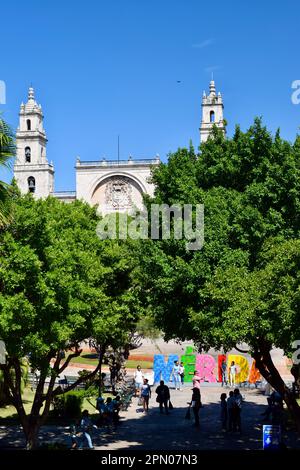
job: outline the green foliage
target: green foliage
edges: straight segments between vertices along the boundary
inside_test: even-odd
[[[53,416],[63,418],[80,418],[83,403],[86,393],[83,389],[78,391],[72,391],[68,392],[63,395],[58,396],[54,398],[52,403],[53,405]]]
[[[49,364],[49,358],[54,357],[57,351],[64,350],[91,336],[97,337],[100,343],[105,342],[118,343],[122,341],[137,319],[137,303],[134,297],[134,291],[129,289],[131,285],[131,264],[125,244],[109,240],[101,242],[96,235],[96,225],[98,220],[95,209],[78,201],[72,204],[64,204],[53,198],[35,201],[30,195],[18,199],[14,207],[14,219],[7,231],[1,234],[0,259],[0,280],[1,284],[0,307],[0,337],[5,340],[8,356],[21,358],[30,353],[32,366],[40,370]]]
[[[99,374],[98,375],[86,380],[85,383],[86,396],[97,395],[98,393],[100,381]],[[81,377],[86,377],[90,374],[90,370],[82,370],[78,372],[78,376]]]
[[[300,137],[292,144],[281,139],[278,131],[274,138],[257,118],[247,132],[242,132],[238,126],[232,139],[225,139],[222,133],[215,127],[211,138],[201,146],[201,153],[196,157],[193,150],[181,149],[169,156],[169,161],[153,171],[152,179],[156,185],[155,198],[149,202],[172,204],[204,204],[205,218],[205,242],[202,250],[193,252],[185,250],[185,242],[180,240],[146,241],[138,253],[141,265],[140,280],[144,288],[144,299],[158,327],[164,331],[166,339],[192,339],[201,347],[232,348],[238,343],[245,342],[254,350],[263,342],[283,348],[287,354],[291,352],[291,343],[294,338],[299,338],[298,299],[298,264],[300,220]]]
[[[133,261],[129,245],[125,241],[111,240],[101,240],[97,237],[96,228],[99,221],[96,209],[80,201],[67,205],[52,197],[36,200],[29,194],[21,198],[13,189],[12,205],[13,217],[6,230],[0,233],[0,338],[5,342],[7,353],[7,364],[1,367],[6,375],[13,371],[17,374],[23,357],[30,356],[30,366],[38,373],[40,384],[36,389],[31,412],[27,417],[24,408],[24,404],[20,395],[20,383],[9,387],[12,401],[18,412],[27,440],[27,448],[34,448],[39,427],[48,417],[50,403],[54,396],[64,393],[60,386],[55,385],[55,380],[68,366],[68,354],[64,356],[61,352],[70,353],[77,357],[81,354],[80,343],[90,338],[103,353],[107,347],[117,348],[128,343],[140,314],[140,304],[137,293]],[[69,398],[67,405],[79,411],[79,400]],[[50,375],[50,383],[47,388],[44,381]]]
[[[16,150],[15,141],[15,137],[12,129],[8,126],[4,120],[0,118],[0,167],[10,168],[11,164],[11,159],[15,156]],[[0,227],[5,226],[8,222],[10,217],[9,208],[9,194],[10,188],[7,184],[0,180]]]

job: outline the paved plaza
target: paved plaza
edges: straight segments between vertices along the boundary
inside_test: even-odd
[[[182,391],[171,390],[171,398],[174,408],[169,415],[161,415],[155,401],[156,395],[153,393],[148,414],[143,413],[136,397],[132,399],[132,403],[128,410],[121,412],[120,424],[116,427],[106,427],[94,432],[93,437],[95,448],[99,450],[195,450],[215,449],[242,450],[256,450],[262,448],[262,420],[261,413],[265,410],[266,398],[260,391],[253,390],[242,392],[245,398],[242,414],[242,434],[222,432],[219,418],[220,412],[219,398],[223,389],[219,386],[206,385],[202,387],[202,399],[204,407],[200,411],[200,429],[193,427],[193,419],[189,420],[185,419],[187,403],[191,398],[191,385],[186,385]],[[12,448],[21,447],[25,444],[22,431],[16,426],[0,426],[0,444],[2,448]],[[66,427],[45,426],[41,432],[40,437],[41,442],[52,442],[56,441],[69,443],[69,433]],[[295,434],[288,431],[283,434],[287,447],[300,448],[300,441]]]

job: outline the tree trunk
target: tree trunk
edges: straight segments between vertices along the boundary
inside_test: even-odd
[[[281,394],[295,423],[298,432],[300,435],[300,407],[298,403],[292,390],[287,387],[274,364],[272,360],[270,352],[271,350],[270,348],[262,347],[260,351],[256,351],[253,355],[254,360],[255,359],[257,368],[261,374],[276,391]]]
[[[26,449],[29,450],[35,450],[38,446],[38,436],[40,428],[40,423],[38,419],[34,419],[29,416],[28,421],[25,426],[23,426],[24,433],[26,438]]]

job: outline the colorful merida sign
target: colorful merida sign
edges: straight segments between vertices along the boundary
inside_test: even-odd
[[[172,371],[174,363],[177,360],[183,363],[185,370],[184,382],[191,382],[195,369],[200,377],[202,382],[207,382],[212,383],[221,381],[221,364],[225,359],[228,369],[233,360],[237,368],[238,372],[236,376],[236,383],[248,381],[251,383],[255,383],[260,377],[259,371],[255,366],[255,360],[252,361],[251,368],[246,357],[236,354],[222,355],[218,355],[218,362],[212,355],[206,354],[195,354],[193,346],[187,347],[184,355],[179,358],[179,356],[175,354],[168,356],[168,360],[166,362],[164,355],[160,354],[154,355],[153,370],[154,368],[154,382],[159,382],[160,380],[169,381]]]

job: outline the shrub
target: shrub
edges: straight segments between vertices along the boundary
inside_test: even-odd
[[[79,391],[71,391],[59,396],[55,397],[53,401],[53,405],[54,409],[52,414],[57,417],[70,418],[79,418],[81,414],[81,409],[84,401],[85,393],[84,389]]]

